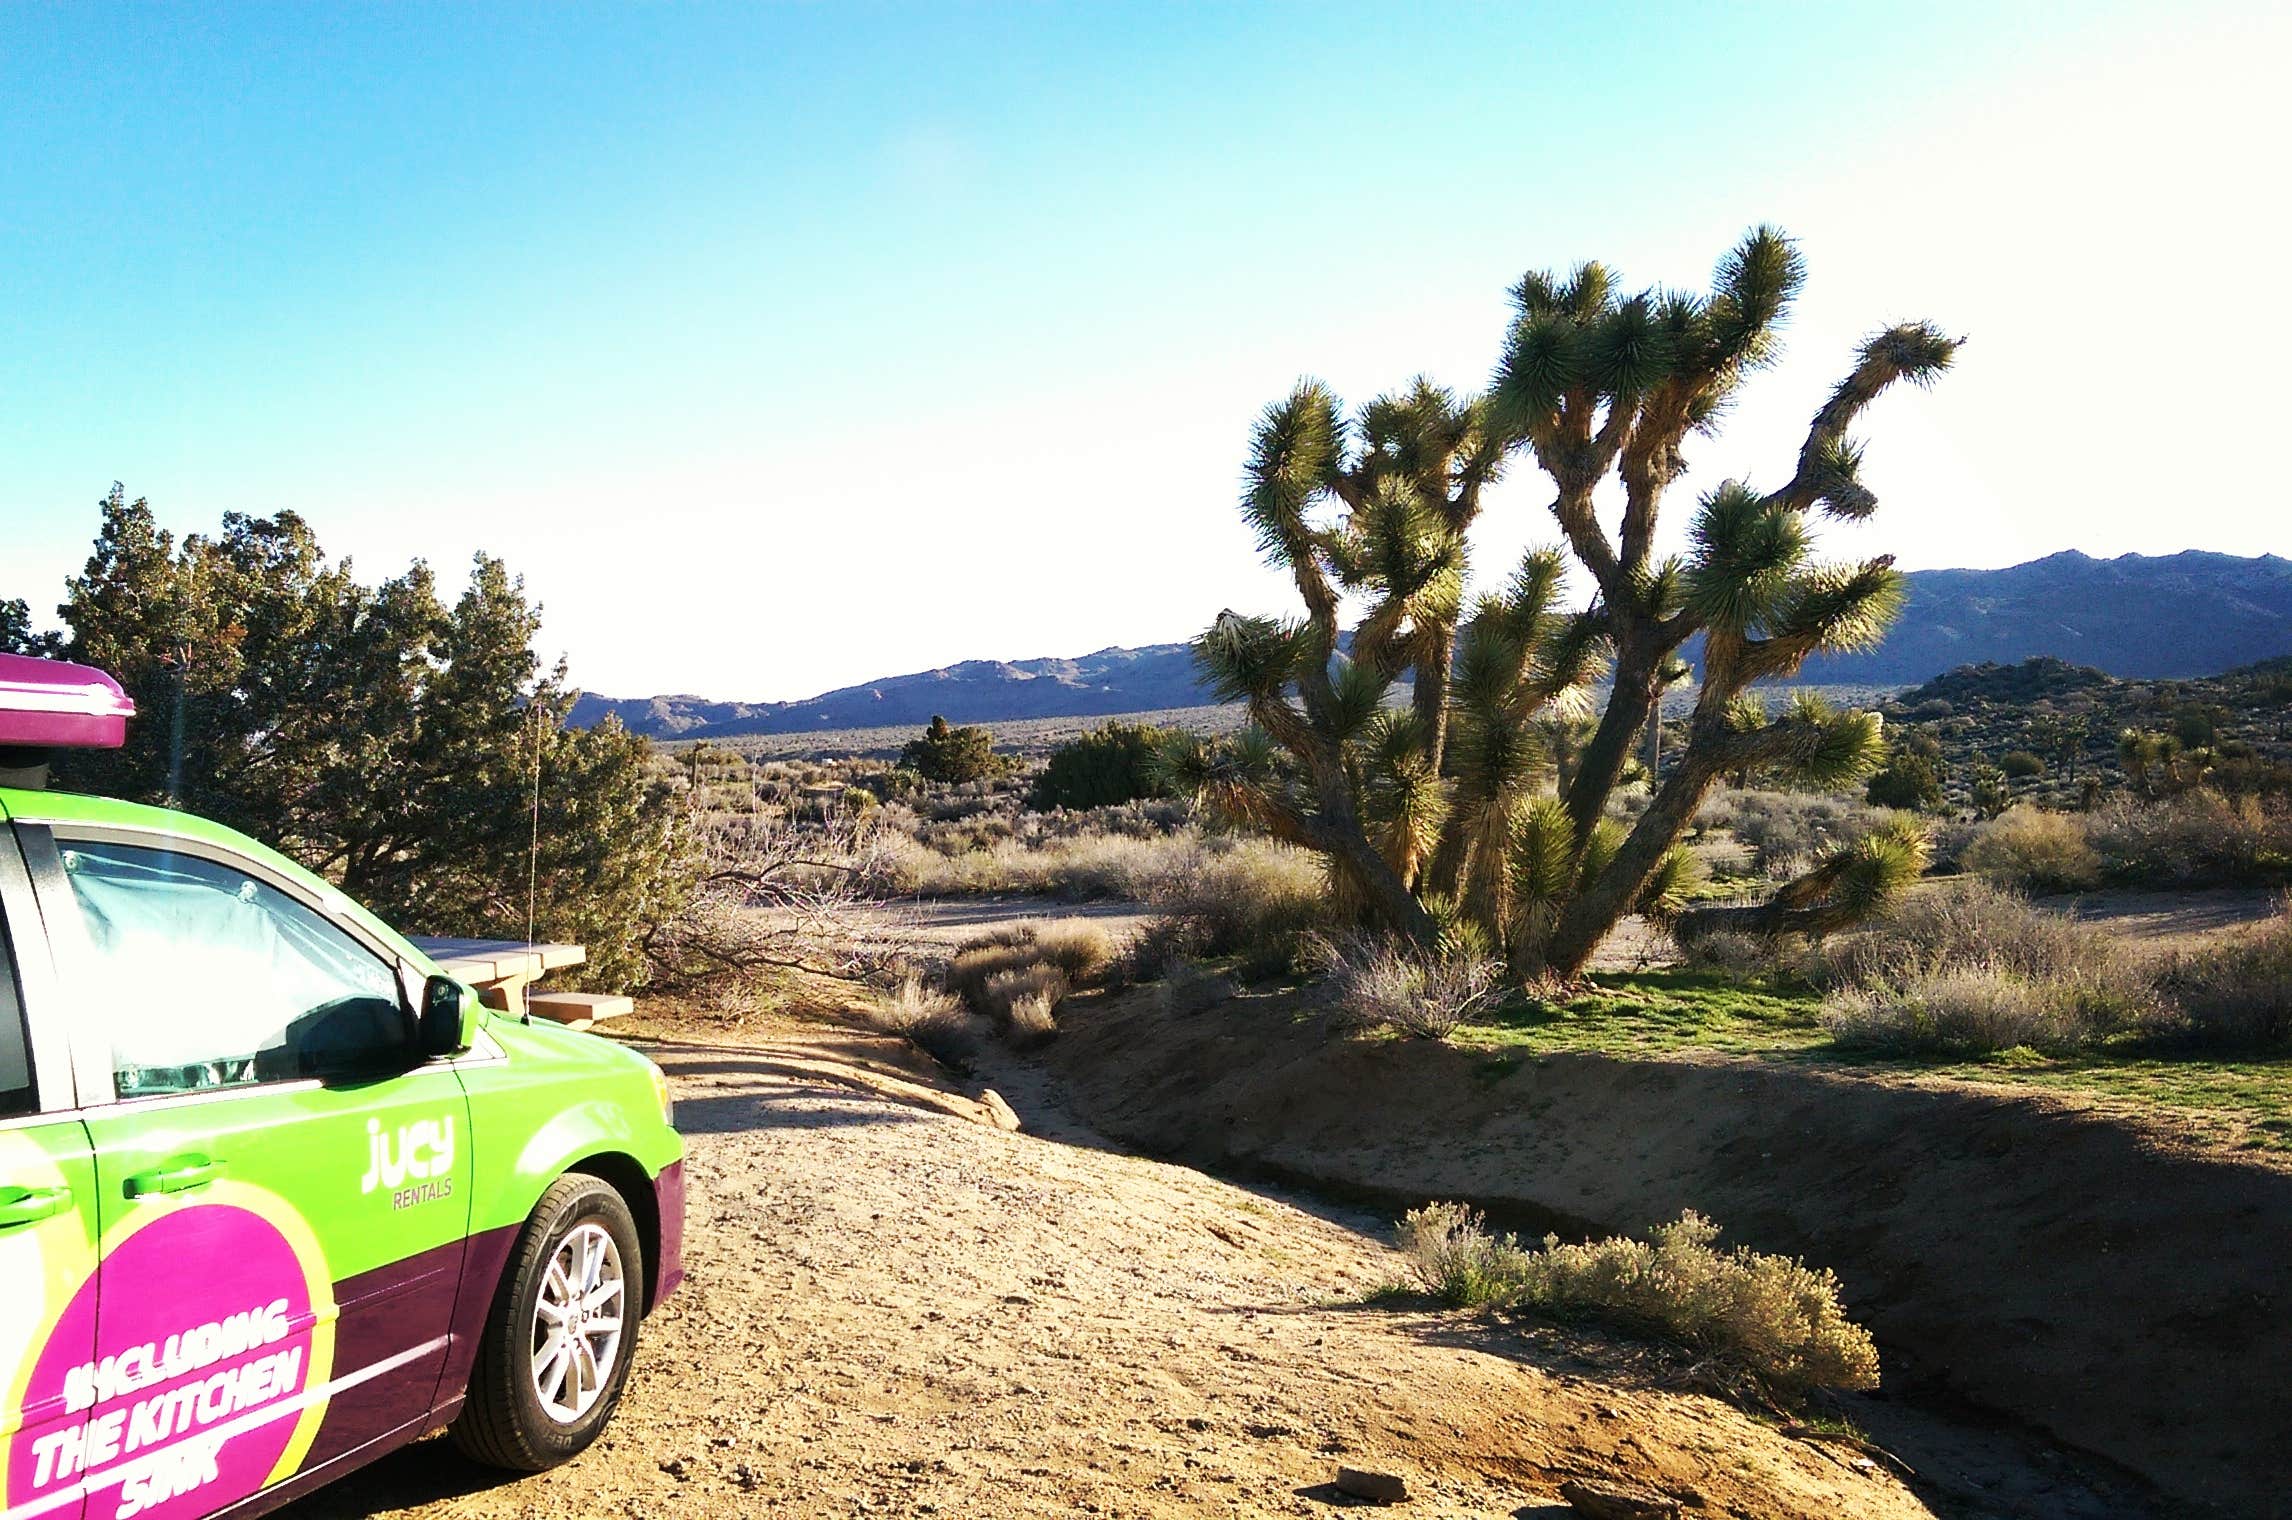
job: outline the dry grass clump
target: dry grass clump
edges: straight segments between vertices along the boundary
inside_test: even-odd
[[[998,927],[976,937],[958,949],[945,974],[949,988],[972,1008],[997,1020],[1014,1044],[1036,1045],[1056,1034],[1055,1011],[1074,988],[1098,986],[1127,970],[1126,946],[1101,924],[1072,919],[1049,921],[1029,920]]]
[[[1020,998],[1043,998],[1052,1008],[1064,1001],[1071,991],[1071,985],[1063,970],[1044,962],[1035,962],[1022,967],[998,972],[987,978],[982,992],[989,1008],[1006,1017],[1010,1006]]]
[[[1114,899],[1147,900],[1170,876],[1181,871],[1201,851],[1200,839],[1191,830],[1143,837],[1126,833],[1094,832],[1038,839],[1003,837],[949,854],[907,839],[898,849],[897,864],[902,887],[921,896],[1042,895],[1074,900]]]
[[[1835,938],[1826,948],[1826,964],[1835,980],[1860,981],[1906,970],[1935,970],[1994,961],[2020,974],[2039,975],[2060,971],[2088,980],[2104,980],[2122,967],[2122,956],[2108,936],[2075,920],[2034,907],[2017,893],[1976,880],[1932,884],[1906,893],[1864,929]]]
[[[974,1021],[960,1000],[945,992],[929,987],[918,974],[910,972],[888,993],[867,1010],[868,1021],[882,1032],[906,1038],[942,1063],[956,1070],[967,1070],[978,1053],[978,1032]]]
[[[1047,990],[1018,993],[1009,1003],[1005,1028],[1006,1036],[1014,1046],[1022,1050],[1036,1048],[1054,1038],[1058,1032],[1054,1018],[1057,999]]]
[[[1867,929],[1840,938],[1825,950],[1822,972],[1833,987],[1825,1002],[1824,1018],[1840,1042],[1897,1053],[1983,1053],[2025,1046],[2053,1053],[2085,1047],[2122,1032],[2159,1028],[2169,1016],[2149,970],[2103,931],[2039,909],[2012,892],[1974,881],[1911,893]]]
[[[945,974],[947,988],[978,1012],[990,1012],[986,990],[988,982],[995,976],[1037,964],[1039,959],[1031,942],[991,937],[970,942],[959,948],[949,964]]]
[[[998,973],[1040,964],[1055,966],[1075,988],[1098,986],[1121,967],[1124,957],[1124,943],[1102,925],[1085,920],[1026,920],[997,927],[965,941],[953,958],[946,977],[950,988],[984,1012],[981,996],[989,979]]]
[[[1101,924],[1081,919],[1067,919],[1035,924],[1033,943],[1038,957],[1062,970],[1076,986],[1088,987],[1100,984],[1121,963],[1124,947],[1122,940]]]
[[[1789,1258],[1715,1246],[1721,1228],[1690,1211],[1650,1232],[1646,1242],[1620,1236],[1575,1246],[1547,1235],[1540,1251],[1523,1248],[1514,1236],[1491,1237],[1478,1213],[1460,1204],[1436,1203],[1411,1212],[1399,1224],[1399,1243],[1425,1287],[1453,1304],[1534,1310],[1562,1318],[1584,1318],[1681,1345],[1734,1366],[1774,1393],[1794,1398],[1816,1388],[1871,1389],[1879,1383],[1879,1362],[1871,1335],[1846,1317],[1835,1274]]]
[[[2087,839],[2085,821],[2081,816],[2051,812],[2024,804],[2015,806],[1979,827],[1958,857],[1963,867],[1986,878],[2036,891],[2072,891],[2089,889],[2101,883],[2104,860]]]
[[[2277,915],[2252,933],[2219,945],[2174,956],[2161,968],[2160,986],[2178,1010],[2186,1033],[2199,1043],[2214,1046],[2276,1050],[2292,1043],[2292,898]]]
[[[1317,943],[1314,956],[1326,966],[1339,1022],[1354,1029],[1396,1029],[1417,1038],[1443,1039],[1500,990],[1502,981],[1498,963],[1484,957],[1420,952],[1378,938]]]

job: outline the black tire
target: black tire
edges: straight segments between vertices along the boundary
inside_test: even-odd
[[[557,1465],[580,1453],[601,1433],[619,1403],[635,1353],[644,1299],[644,1261],[636,1225],[628,1205],[611,1185],[596,1177],[570,1173],[546,1190],[525,1226],[492,1306],[471,1376],[464,1408],[451,1428],[454,1444],[466,1456],[491,1466],[535,1473]],[[562,1422],[548,1411],[533,1381],[533,1338],[538,1304],[552,1258],[574,1233],[589,1224],[600,1225],[611,1238],[622,1270],[621,1334],[617,1350],[595,1402],[579,1418]]]

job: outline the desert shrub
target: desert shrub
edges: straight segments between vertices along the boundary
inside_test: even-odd
[[[1911,810],[1925,810],[1939,807],[1944,799],[1941,775],[1937,764],[1927,757],[1898,746],[1891,749],[1883,766],[1869,777],[1865,790],[1866,800],[1873,806]]]
[[[977,1031],[973,1020],[957,997],[928,987],[919,975],[910,973],[868,1010],[868,1021],[883,1032],[906,1038],[945,1065],[958,1070],[968,1069],[978,1050]]]
[[[1999,768],[2009,780],[2029,780],[2041,777],[2045,774],[2046,766],[2042,757],[2026,749],[2006,752],[1999,760]]]
[[[1047,991],[1029,991],[1019,993],[1011,999],[1006,1015],[1005,1036],[1015,1047],[1022,1049],[1036,1048],[1054,1038],[1058,1032],[1054,1015],[1057,1000]]]
[[[2173,719],[2173,734],[2184,747],[2192,749],[2210,747],[2216,742],[2219,722],[2227,716],[2222,710],[2203,706],[2191,706],[2181,710]]]
[[[1958,856],[1963,868],[1989,878],[2034,890],[2082,890],[2099,884],[2102,874],[2102,859],[2087,840],[2084,815],[2060,814],[2024,805],[2012,807],[1982,826]]]
[[[1157,747],[1169,730],[1116,720],[1063,743],[1053,750],[1030,790],[1029,805],[1036,809],[1088,809],[1160,797],[1167,792],[1154,760]]]
[[[2187,1034],[2205,1046],[2277,1050],[2292,1043],[2292,899],[2280,913],[2250,935],[2172,957],[2161,970],[2160,986],[2177,1010]]]
[[[1691,847],[1706,879],[1739,877],[1749,874],[1755,866],[1755,852],[1748,844],[1738,839],[1707,838],[1697,840]]]
[[[1760,872],[1779,873],[1792,864],[1865,837],[1886,820],[1885,812],[1843,796],[1753,789],[1732,789],[1715,793],[1698,813],[1697,823],[1706,830],[1724,829],[1752,851],[1752,862]]]
[[[1499,964],[1485,956],[1427,953],[1406,948],[1383,939],[1364,938],[1316,945],[1316,955],[1328,968],[1333,1005],[1342,1024],[1355,1029],[1395,1029],[1419,1038],[1444,1039],[1501,986]]]
[[[1824,967],[1831,982],[1846,983],[1914,971],[1932,971],[1994,962],[2021,975],[2039,975],[2054,972],[2098,981],[2116,974],[2124,960],[2120,951],[2107,934],[2065,916],[2037,909],[2019,894],[1978,881],[1959,881],[1910,892],[1864,929],[1836,938],[1826,947]]]
[[[1650,1232],[1645,1242],[1621,1236],[1573,1246],[1548,1235],[1540,1251],[1522,1248],[1513,1236],[1491,1237],[1478,1214],[1460,1205],[1435,1203],[1411,1212],[1400,1224],[1399,1241],[1420,1281],[1453,1304],[1528,1309],[1565,1319],[1591,1319],[1724,1360],[1777,1394],[1793,1398],[1817,1388],[1871,1389],[1880,1381],[1878,1356],[1870,1334],[1847,1318],[1834,1273],[1743,1247],[1718,1250],[1719,1227],[1690,1211]]]
[[[2026,977],[2000,967],[1976,965],[1915,973],[1894,982],[1849,987],[1833,992],[1824,1003],[1824,1021],[1840,1044],[1904,1055],[1982,1054],[2021,1047],[2057,1053],[2081,1048],[2114,1031],[2111,1025],[2086,1018],[2081,1003],[2057,982]]]
[[[1819,969],[1831,988],[1824,1005],[1825,1021],[1840,1042],[1904,1054],[1979,1053],[2025,1045],[2055,1052],[2090,1045],[2115,1034],[2159,1027],[2166,1013],[2148,969],[2103,931],[2033,907],[2017,895],[1979,881],[1912,893],[1874,923],[1825,947]]]
[[[2152,802],[2120,797],[2088,816],[2087,836],[2110,880],[2147,884],[2193,886],[2279,881],[2292,875],[2292,809],[2279,800],[2250,794],[2233,799],[2202,787]]]
[[[1529,1273],[1529,1252],[1519,1246],[1515,1236],[1494,1237],[1484,1228],[1481,1213],[1459,1204],[1434,1202],[1407,1213],[1397,1227],[1397,1243],[1421,1285],[1429,1292],[1458,1307],[1507,1306],[1517,1301]]]
[[[1242,956],[1247,971],[1258,973],[1283,971],[1294,963],[1300,938],[1329,916],[1328,884],[1318,857],[1271,840],[1246,838],[1229,842],[1223,849],[1203,849],[1157,886],[1150,899],[1165,915],[1186,923],[1197,937],[1200,954]]]

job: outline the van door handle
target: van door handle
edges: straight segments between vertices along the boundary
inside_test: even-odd
[[[174,1157],[157,1167],[128,1175],[124,1181],[124,1190],[128,1197],[178,1193],[204,1186],[216,1180],[223,1171],[223,1164],[200,1154]]]
[[[39,1188],[12,1187],[0,1187],[0,1230],[31,1224],[66,1212],[72,1207],[72,1193],[69,1187]]]

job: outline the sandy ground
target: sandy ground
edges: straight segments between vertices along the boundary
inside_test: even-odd
[[[2193,948],[2221,937],[2241,933],[2281,912],[2287,896],[2281,888],[2250,888],[2201,891],[2157,891],[2117,889],[2039,898],[2037,904],[2104,928],[2114,935],[2149,949],[2168,950]]]
[[[941,898],[905,903],[886,909],[882,928],[924,948],[927,953],[946,954],[987,931],[1023,921],[1082,919],[1097,923],[1118,936],[1132,935],[1156,917],[1153,909],[1144,903],[1125,901],[1071,903],[1028,897]],[[1667,934],[1636,915],[1621,921],[1594,957],[1593,970],[1635,971],[1672,962],[1677,953]]]
[[[305,1520],[341,1516],[1103,1515],[1318,1514],[1345,1503],[1327,1487],[1340,1462],[1399,1473],[1412,1489],[1407,1515],[1560,1517],[1557,1482],[1566,1475],[1627,1477],[1698,1503],[1689,1513],[1775,1520],[1920,1516],[1930,1512],[1865,1455],[1832,1443],[1791,1439],[1714,1398],[1648,1386],[1628,1348],[1559,1332],[1518,1333],[1445,1312],[1362,1306],[1363,1297],[1401,1274],[1378,1219],[1330,1214],[1092,1144],[1015,1065],[996,1075],[1035,1132],[1010,1134],[917,1099],[896,1080],[927,1074],[908,1053],[872,1036],[792,1032],[748,1049],[655,1047],[672,1075],[690,1151],[690,1285],[647,1326],[627,1402],[604,1441],[564,1470],[517,1480],[469,1467],[439,1441],[416,1446],[285,1512]]]
[[[1920,1493],[1984,1512],[2044,1517],[2227,1513],[2292,1518],[2281,1435],[2292,1428],[2292,1392],[2284,1383],[2292,1326],[2278,1310],[2283,1263],[2292,1252],[2292,1170],[2195,1143],[2177,1127],[2076,1098],[1905,1073],[1863,1073],[1808,1061],[1562,1054],[1525,1059],[1427,1041],[1341,1038],[1309,991],[1259,991],[1195,1014],[1171,1014],[1148,991],[1074,1000],[1060,1012],[1061,1036],[1043,1052],[1078,1114],[1143,1152],[1400,1209],[1427,1198],[1467,1199],[1527,1235],[1633,1232],[1692,1208],[1727,1225],[1729,1240],[1836,1268],[1849,1311],[1878,1335],[1891,1395],[1852,1415],[1931,1481]],[[1975,1448],[2019,1429],[2047,1433],[2032,1448]]]

